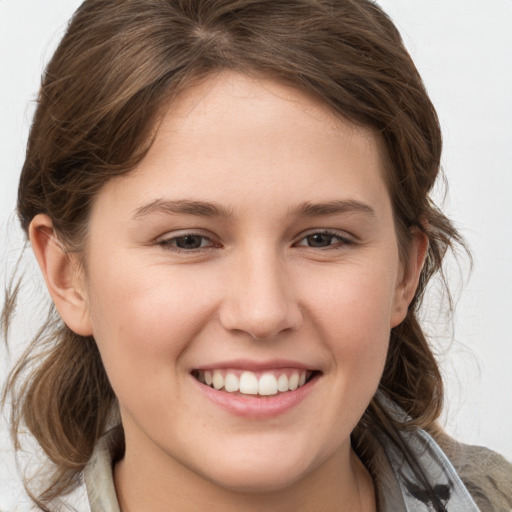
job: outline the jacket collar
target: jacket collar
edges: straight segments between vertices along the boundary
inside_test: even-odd
[[[422,429],[410,432],[401,432],[400,436],[412,455],[413,460],[417,463],[417,467],[410,466],[401,450],[384,435],[378,436],[372,449],[372,472],[379,512],[444,512],[435,509],[426,492],[418,482],[418,466],[423,474],[423,479],[442,499],[444,509],[453,512],[480,512],[448,458],[430,435]],[[86,488],[90,506],[90,512],[120,512],[113,481],[113,465],[122,455],[124,448],[124,437],[122,427],[118,425],[106,433],[99,441],[91,459],[83,473]],[[393,403],[379,395],[378,399],[396,416],[405,417],[404,413]]]

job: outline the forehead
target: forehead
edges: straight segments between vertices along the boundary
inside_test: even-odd
[[[337,200],[346,193],[351,195],[350,199],[378,201],[386,196],[381,142],[372,131],[349,122],[312,96],[271,79],[224,72],[209,77],[184,90],[162,109],[151,148],[137,168],[127,176],[114,179],[107,190],[124,181],[137,200],[144,194],[146,200],[157,199],[164,194],[170,194],[176,198],[194,198],[217,201],[230,206],[238,202],[243,206],[249,198],[258,197],[262,204],[273,199],[302,202],[306,194],[311,201]]]
[[[163,136],[166,128],[184,129],[191,130],[196,122],[201,118],[208,117],[210,121],[225,121],[220,125],[210,125],[212,136],[218,137],[222,135],[218,129],[228,121],[253,130],[259,127],[271,137],[273,129],[290,128],[293,123],[297,126],[321,129],[331,132],[343,132],[345,136],[352,134],[361,139],[366,139],[368,143],[380,142],[374,131],[368,128],[350,121],[330,107],[319,97],[310,92],[301,90],[296,87],[260,74],[246,74],[223,70],[201,78],[179,92],[167,104],[162,106],[160,119],[164,122],[157,127],[157,134]]]

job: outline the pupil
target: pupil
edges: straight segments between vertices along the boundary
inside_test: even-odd
[[[311,247],[322,247],[330,245],[330,244],[332,240],[332,235],[320,233],[316,234],[315,234],[308,237],[308,242]]]
[[[187,236],[180,237],[176,239],[176,243],[177,247],[184,249],[196,249],[201,247],[201,237],[193,235],[185,235]]]

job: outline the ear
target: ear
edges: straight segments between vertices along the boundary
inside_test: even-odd
[[[391,328],[400,324],[405,318],[410,304],[414,297],[416,291],[423,266],[427,255],[428,247],[428,239],[425,233],[416,228],[412,228],[411,233],[412,238],[409,250],[407,265],[400,274],[399,282],[397,284],[391,319]]]
[[[59,240],[53,228],[52,220],[46,215],[39,214],[34,217],[29,227],[29,237],[35,255],[45,280],[47,287],[58,312],[68,327],[77,334],[84,336],[92,335],[92,331],[89,319],[86,296],[83,290],[83,285],[77,258],[66,252],[63,245]]]

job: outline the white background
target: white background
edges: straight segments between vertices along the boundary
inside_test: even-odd
[[[474,269],[458,297],[457,311],[451,328],[438,312],[439,298],[433,292],[428,298],[429,319],[426,326],[435,338],[447,384],[447,404],[444,421],[449,432],[465,442],[490,446],[512,460],[512,250],[512,45],[512,0],[381,0],[380,4],[397,24],[426,84],[441,119],[445,141],[443,164],[449,183],[449,193],[445,202],[445,208],[469,242],[474,256]],[[13,214],[18,176],[22,164],[26,137],[42,69],[57,43],[68,18],[80,2],[76,0],[0,0],[0,258],[0,285],[5,279],[6,269],[11,268],[20,247],[20,240]],[[12,503],[16,487],[6,430],[3,424],[0,428],[0,511]],[[456,288],[460,288],[459,271],[452,265],[450,277]],[[0,354],[2,378],[5,372],[7,358],[3,345]],[[14,350],[24,342],[20,335],[12,341]]]

